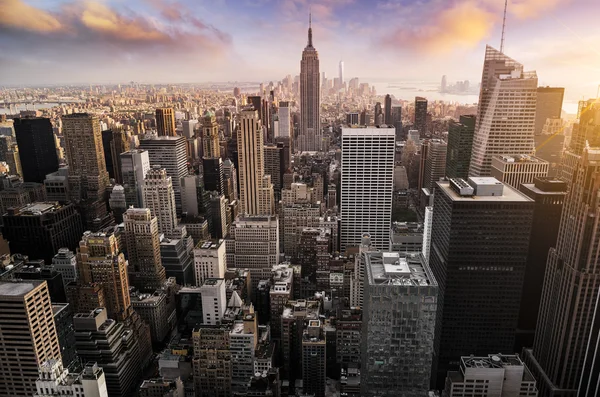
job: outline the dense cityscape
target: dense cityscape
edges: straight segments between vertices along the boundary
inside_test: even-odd
[[[171,84],[150,83],[10,85],[0,88],[0,397],[209,397],[571,397],[600,396],[600,98],[580,100],[577,115],[564,112],[565,87],[540,86],[537,75],[502,48],[486,45],[480,82],[442,78],[437,93],[461,95],[478,94],[478,103],[427,99],[427,95],[405,98],[378,91],[372,82],[345,75],[345,62],[340,60],[333,79],[320,68],[319,42],[310,13],[298,75],[288,74],[278,81]]]

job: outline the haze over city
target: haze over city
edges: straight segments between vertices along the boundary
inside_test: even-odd
[[[417,1],[409,0],[218,0],[210,1],[172,0],[94,0],[77,2],[58,0],[0,0],[0,46],[3,50],[0,56],[0,84],[114,83],[132,81],[174,83],[218,81],[273,81],[298,72],[298,51],[305,46],[305,31],[310,6],[312,10],[315,40],[321,59],[321,71],[334,76],[339,60],[345,60],[346,75],[372,81],[409,81],[413,80],[438,81],[444,73],[451,80],[480,80],[485,43],[499,47],[504,0]],[[600,33],[589,30],[600,8],[596,0],[510,0],[508,6],[505,52],[518,59],[529,69],[538,71],[540,85],[565,85],[567,101],[595,95],[600,69],[600,52],[594,47],[600,38]]]

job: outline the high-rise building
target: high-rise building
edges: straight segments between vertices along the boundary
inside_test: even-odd
[[[309,320],[307,325],[302,335],[302,367],[303,393],[319,397],[325,397],[326,385],[326,337],[323,331],[321,321],[319,320]]]
[[[600,268],[596,259],[599,247],[600,235],[596,227],[597,221],[596,203],[598,194],[600,150],[596,148],[586,147],[580,157],[573,174],[573,179],[564,202],[558,237],[555,247],[550,249],[548,256],[533,350],[525,350],[525,361],[537,379],[541,396],[575,395],[582,378],[582,371],[590,337],[596,330],[597,325],[593,319],[599,294],[600,280]]]
[[[171,177],[174,191],[177,213],[181,214],[181,178],[185,177],[188,173],[186,149],[186,138],[182,137],[165,136],[163,137],[150,136],[149,138],[140,140],[140,149],[145,149],[148,153],[151,166],[159,166],[167,171],[167,175]]]
[[[164,342],[176,324],[176,309],[174,297],[174,293],[170,291],[175,283],[174,279],[171,279],[165,283],[164,287],[156,290],[151,293],[140,293],[136,291],[130,294],[133,309],[138,313],[141,319],[149,325],[151,338],[153,342],[160,343]]]
[[[419,131],[420,138],[426,137],[428,133],[427,128],[427,112],[428,102],[426,98],[420,97],[415,98],[414,123],[414,128]]]
[[[152,292],[163,285],[166,280],[165,271],[161,261],[160,250],[160,238],[157,217],[151,215],[150,209],[146,208],[131,208],[126,211],[124,215],[125,237],[129,264],[128,271],[132,284],[141,291]]]
[[[567,189],[567,184],[559,179],[551,178],[534,178],[534,182],[530,184],[521,184],[520,191],[532,199],[535,203],[528,256],[523,287],[523,293],[517,331],[517,338],[514,351],[519,352],[525,347],[529,348],[533,346],[534,338],[546,268],[549,249],[556,246],[560,220]]]
[[[289,101],[280,101],[279,104],[278,114],[279,118],[279,137],[288,137],[288,138],[292,137],[292,130],[293,132],[292,126],[291,109]]]
[[[111,220],[106,208],[106,189],[109,184],[109,177],[106,167],[100,124],[97,116],[85,113],[77,113],[62,116],[62,129],[65,139],[67,159],[69,166],[69,186],[70,198],[80,209],[85,229],[95,231],[99,230],[109,224]]]
[[[141,397],[185,397],[185,386],[180,377],[172,378],[161,377],[159,378],[148,379],[144,380],[139,389],[138,396]]]
[[[438,318],[436,332],[436,350],[438,387],[442,385],[448,370],[457,368],[457,360],[463,355],[470,354],[483,355],[490,351],[501,353],[513,352],[527,258],[534,205],[533,200],[493,178],[470,177],[468,183],[462,179],[439,182],[434,197],[431,245],[429,264],[440,287],[439,310],[442,314]]]
[[[392,121],[392,100],[390,95],[386,94],[384,102],[384,124],[391,126],[393,126],[394,125]]]
[[[300,151],[317,151],[321,150],[322,140],[320,113],[320,84],[319,61],[318,52],[313,46],[311,21],[309,21],[308,38],[308,43],[302,53],[302,57],[300,67],[300,128],[298,136],[297,149]]]
[[[339,81],[341,86],[343,86],[344,82],[344,63],[345,62],[341,61],[339,63]]]
[[[127,274],[127,261],[118,246],[118,240],[114,234],[97,233],[85,232],[80,242],[77,254],[78,271],[81,284],[97,283],[102,285],[106,302],[106,309],[111,318],[120,322],[129,317],[131,306],[129,292],[129,280]]]
[[[228,159],[223,162],[223,169],[224,181],[228,180],[231,181],[231,190],[227,192],[224,192],[225,195],[229,200],[231,202],[238,199],[238,182],[237,171],[234,164],[231,160]],[[225,186],[229,186],[229,185],[224,182]]]
[[[150,168],[150,161],[148,151],[144,150],[135,149],[120,154],[121,162],[121,173],[123,181],[123,185],[125,192],[126,202],[128,206],[133,206],[137,208],[144,208],[143,195],[143,186],[145,177]]]
[[[476,395],[481,397],[506,396],[538,397],[538,392],[536,385],[536,380],[518,355],[491,354],[487,356],[460,356],[460,371],[449,371],[446,379],[445,388],[442,393],[442,397],[463,397]]]
[[[52,124],[48,118],[17,118],[12,121],[14,121],[15,135],[19,150],[23,180],[29,182],[43,183],[46,175],[58,171],[59,164]]]
[[[249,269],[251,276],[253,291],[258,285],[258,281],[270,278],[272,267],[278,264],[280,251],[279,242],[279,224],[276,216],[255,216],[251,217],[240,217],[230,226],[230,233],[226,241],[226,245],[227,263],[229,267],[233,267],[241,269]]]
[[[38,376],[38,365],[48,360],[54,360],[61,361],[60,347],[56,330],[51,302],[46,282],[33,281],[11,282],[0,281],[0,345],[0,349],[3,353],[0,357],[0,396],[18,396],[29,397],[36,393],[35,383]]]
[[[486,51],[479,98],[478,109],[469,174],[473,176],[490,176],[492,156],[510,154],[514,155],[521,154],[532,155],[534,150],[534,135],[536,111],[537,76],[535,72],[524,72],[522,65],[494,48],[486,45]]]
[[[12,253],[17,253],[28,255],[30,259],[42,259],[50,265],[55,254],[63,247],[75,250],[83,232],[80,216],[72,204],[61,205],[55,202],[37,202],[18,208],[12,208],[2,217],[3,221],[2,235],[9,243],[9,247]]]
[[[209,157],[216,158],[221,156],[220,150],[219,129],[214,113],[207,111],[203,117],[202,133],[203,139],[203,157]]]
[[[362,233],[370,233],[375,248],[386,249],[388,245],[392,210],[393,182],[395,147],[395,129],[390,127],[384,128],[370,128],[342,128],[341,214],[341,248],[342,252],[351,246],[359,246]]]
[[[162,234],[171,235],[177,227],[178,223],[176,211],[175,195],[171,177],[164,168],[159,168],[155,166],[147,173],[144,182],[143,189],[144,205],[150,209],[152,216],[157,218],[158,222],[158,231]]]
[[[179,285],[194,285],[193,243],[193,239],[189,236],[182,238],[164,238],[161,242],[160,246],[161,254],[161,261],[168,279],[174,277]]]
[[[223,162],[220,157],[207,157],[205,156],[202,160],[203,175],[204,188],[208,191],[214,191],[220,194],[224,194],[224,179]]]
[[[561,118],[564,93],[564,88],[558,87],[537,87],[535,125],[535,135],[539,135],[542,134],[544,126],[548,119],[559,119]]]
[[[107,309],[99,308],[87,313],[76,313],[73,319],[75,333],[77,354],[83,362],[95,362],[103,369],[106,380],[106,388],[110,397],[124,397],[131,396],[135,391],[140,381],[142,368],[140,352],[140,344],[135,334],[122,323],[107,317]]]
[[[157,108],[155,113],[156,115],[156,123],[158,136],[176,136],[175,116],[173,108]]]
[[[199,286],[203,285],[204,281],[209,278],[224,278],[227,266],[226,245],[224,240],[217,240],[215,241],[210,241],[200,242],[194,249],[195,285]]]
[[[366,272],[364,294],[364,315],[362,328],[361,375],[361,396],[419,396],[430,387],[432,363],[434,355],[434,340],[436,317],[438,306],[438,285],[428,265],[424,263],[421,253],[369,252],[365,254],[366,260]]]
[[[66,303],[53,303],[52,307],[58,340],[61,351],[62,363],[65,368],[74,368],[79,366],[79,360],[76,354],[75,345],[75,339],[72,319],[73,315],[70,304]]]
[[[20,183],[11,187],[6,187],[0,191],[0,213],[5,214],[9,208],[18,208],[37,201],[47,201],[44,186],[38,183],[30,182]]]
[[[72,373],[57,360],[49,360],[40,364],[39,371],[39,377],[36,383],[37,392],[33,397],[55,397],[66,396],[89,397],[107,397],[108,393],[106,385],[106,379],[103,369],[95,363],[87,362],[82,373]]]
[[[66,248],[59,248],[58,253],[53,257],[52,262],[52,267],[58,272],[62,275],[62,278],[65,285],[69,284],[70,282],[77,281],[78,277],[77,272],[76,257],[74,253],[70,249]]]
[[[464,115],[460,117],[459,122],[451,122],[448,131],[448,137],[446,163],[446,176],[449,178],[460,178],[467,179],[468,177],[471,158],[476,116],[472,115]]]
[[[547,177],[550,163],[534,156],[524,155],[501,155],[503,156],[495,155],[492,157],[491,176],[508,185],[516,189],[520,190],[522,184],[529,184],[533,183],[534,179],[540,177]]]
[[[240,207],[240,213],[247,215],[271,215],[274,210],[274,204],[273,187],[270,176],[265,176],[264,169],[264,151],[262,127],[256,110],[245,110],[241,112],[241,128],[239,129],[237,142],[238,146],[239,181]]]
[[[428,189],[431,193],[435,187],[436,182],[444,178],[447,156],[447,143],[438,139],[433,139],[428,141],[429,148],[427,151],[427,157],[425,160],[423,180],[423,187]]]
[[[129,137],[127,133],[122,130],[123,129],[119,127],[114,129],[102,131],[102,137],[106,167],[110,178],[114,178],[118,184],[123,182],[121,171],[121,159],[120,154],[129,150],[130,148]]]
[[[281,193],[283,182],[283,174],[285,173],[286,169],[284,165],[284,151],[285,149],[283,144],[269,144],[264,146],[264,173],[271,176],[271,182],[273,183],[274,197],[276,203],[281,199]]]
[[[232,378],[232,353],[230,347],[230,325],[218,325],[210,327],[204,326],[194,330],[193,335],[194,350],[193,369],[194,386],[197,396],[202,397],[224,397],[231,396]]]

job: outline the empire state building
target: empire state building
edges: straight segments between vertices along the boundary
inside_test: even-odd
[[[320,77],[318,51],[313,47],[312,36],[311,18],[309,16],[308,43],[302,53],[300,76],[300,130],[296,148],[300,151],[317,151],[321,150],[322,142],[322,134],[320,124]]]

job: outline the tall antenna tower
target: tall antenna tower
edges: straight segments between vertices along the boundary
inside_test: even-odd
[[[503,53],[504,48],[505,34],[506,20],[507,10],[508,0],[505,0],[504,12],[503,19],[502,32],[501,39],[500,52]]]

